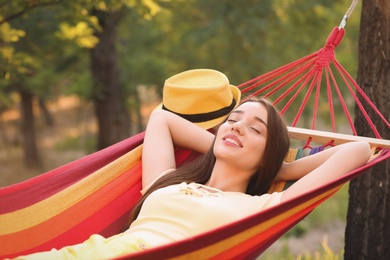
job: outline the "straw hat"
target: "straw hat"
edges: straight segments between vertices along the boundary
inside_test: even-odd
[[[165,82],[163,92],[163,102],[156,108],[161,108],[172,112],[196,124],[205,129],[209,129],[221,123],[232,110],[238,106],[241,96],[241,92],[237,87],[230,85],[227,76],[218,71],[210,69],[194,69],[182,72],[169,78]]]

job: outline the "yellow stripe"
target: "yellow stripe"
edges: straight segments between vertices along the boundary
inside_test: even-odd
[[[270,228],[278,224],[289,217],[302,210],[308,207],[317,202],[323,198],[335,192],[343,186],[341,185],[328,191],[313,198],[306,202],[301,204],[270,219],[233,236],[225,239],[216,243],[198,250],[182,255],[172,258],[177,260],[181,259],[185,260],[192,259],[196,260],[199,259],[205,259],[217,256],[221,253],[230,248],[245,242],[249,239]]]
[[[296,149],[290,148],[284,160],[286,162],[290,162],[295,161],[296,157],[297,154],[299,149]]]
[[[0,215],[0,235],[8,234],[26,229],[36,225],[49,219],[54,216],[59,214],[82,200],[97,191],[105,185],[119,176],[128,169],[135,165],[141,159],[142,145],[141,145],[90,175],[60,192],[50,197],[35,204],[16,211]]]
[[[279,192],[283,191],[284,188],[286,184],[286,181],[278,181],[280,182],[273,183],[268,190],[268,193]],[[285,162],[290,162],[295,161],[296,156],[298,152],[298,149],[296,149],[290,148],[285,158],[284,159]]]

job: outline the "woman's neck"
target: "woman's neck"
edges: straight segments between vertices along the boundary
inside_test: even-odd
[[[236,192],[240,192],[245,193],[246,191],[249,180],[251,174],[242,172],[242,170],[234,168],[229,164],[221,163],[217,160],[215,164],[210,178],[205,185],[224,191]]]

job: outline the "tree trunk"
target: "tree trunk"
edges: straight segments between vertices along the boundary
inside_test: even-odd
[[[362,259],[390,259],[390,180],[389,176],[390,168],[390,159],[370,169],[360,177],[350,182],[349,193],[350,194],[345,239],[345,259],[351,259],[355,260]],[[390,2],[386,0],[363,0],[359,44],[359,53],[358,76],[357,82],[368,96],[382,113],[386,119],[390,120],[390,21]],[[355,125],[359,135],[368,136],[373,136],[372,132],[361,113],[356,107]],[[384,139],[390,139],[390,132],[388,128],[371,110],[367,108],[370,117]]]
[[[129,113],[125,101],[125,97],[122,85],[119,76],[119,70],[117,64],[116,48],[115,44],[116,40],[116,26],[120,19],[120,13],[109,13],[101,11],[96,11],[95,14],[98,18],[102,30],[94,34],[99,38],[99,42],[91,51],[91,67],[93,82],[95,111],[98,123],[98,149],[102,149],[130,136],[130,122]]]
[[[41,159],[39,155],[38,150],[36,139],[36,134],[34,121],[33,108],[33,96],[31,92],[22,90],[20,91],[21,99],[21,114],[22,122],[21,127],[23,139],[23,143],[24,159],[25,165],[30,169],[40,169],[41,165]]]
[[[136,127],[135,131],[139,133],[145,130],[145,128],[143,124],[143,118],[141,112],[141,100],[139,92],[137,88],[132,88],[134,89],[130,90],[130,94],[133,98],[133,103],[132,110],[135,111],[136,124],[135,129]]]
[[[39,101],[39,105],[40,111],[43,115],[43,118],[46,126],[49,127],[53,127],[54,125],[54,120],[48,108],[47,108],[45,100],[43,98],[39,98],[38,103]]]

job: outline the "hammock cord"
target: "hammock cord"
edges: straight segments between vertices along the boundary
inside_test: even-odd
[[[331,121],[332,129],[333,132],[336,132],[335,121],[333,105],[333,101],[331,88],[330,86],[329,75],[331,72],[331,71],[329,67],[330,66],[326,66],[326,74],[325,74],[327,90],[328,103],[329,107]]]
[[[315,96],[312,105],[313,111],[311,127],[314,131],[318,112],[324,107],[328,106],[332,131],[337,133],[336,126],[334,109],[334,98],[336,96],[347,120],[353,135],[357,135],[352,116],[348,109],[347,102],[345,101],[340,87],[344,87],[356,103],[373,132],[376,138],[381,139],[379,132],[361,102],[365,102],[389,128],[390,124],[381,113],[374,104],[337,60],[335,56],[335,49],[341,42],[345,34],[345,30],[335,27],[330,34],[323,48],[311,54],[243,83],[238,86],[243,94],[249,97],[261,95],[269,99],[274,94],[275,96],[273,103],[277,106],[282,100],[286,101],[279,111],[282,115],[287,111],[291,111],[290,106],[300,95],[304,97],[297,99],[302,101],[296,113],[291,126],[296,127],[305,109],[308,105],[312,95]],[[327,93],[327,106],[321,106],[321,90],[322,80]],[[347,13],[348,16],[356,4],[355,0],[353,5]],[[333,98],[332,87],[335,91],[335,95]],[[358,94],[363,98],[360,101]]]
[[[283,100],[287,100],[279,112],[283,115],[287,111],[291,111],[290,107],[295,100],[304,92],[303,100],[299,107],[292,124],[293,127],[297,125],[312,94],[314,93],[312,124],[310,128],[315,129],[317,115],[321,108],[320,101],[321,97],[320,92],[322,77],[324,79],[327,90],[327,100],[332,131],[337,133],[336,128],[332,90],[334,88],[335,92],[351,130],[353,135],[357,135],[352,117],[339,86],[344,85],[347,90],[351,95],[373,132],[376,138],[381,139],[379,132],[364,107],[362,101],[366,102],[386,125],[390,128],[390,124],[373,103],[337,60],[335,57],[335,48],[339,45],[343,38],[345,33],[344,27],[348,19],[357,5],[358,0],[353,0],[343,18],[342,24],[338,27],[334,28],[328,38],[323,48],[316,52],[311,54],[243,83],[238,86],[243,94],[247,94],[249,97],[262,95],[267,98],[275,94],[274,102],[275,106]],[[360,94],[363,100],[359,100],[357,94]]]
[[[341,29],[345,27],[346,23],[356,6],[358,2],[358,0],[353,0],[350,6],[347,11],[343,17],[343,18],[338,28]]]

